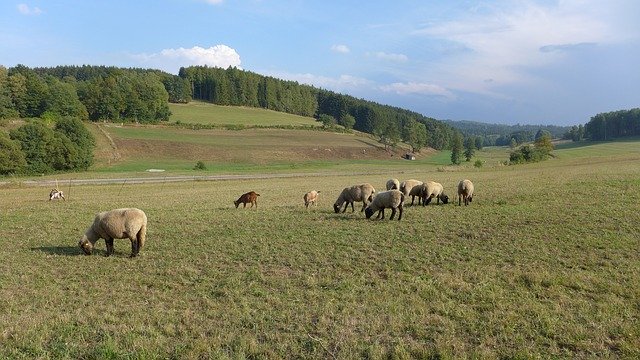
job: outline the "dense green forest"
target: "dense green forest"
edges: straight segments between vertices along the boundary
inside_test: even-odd
[[[640,136],[640,107],[628,110],[622,110],[598,114],[592,117],[588,123],[584,127],[585,136],[591,140],[596,141],[609,140],[617,138],[633,136]]]

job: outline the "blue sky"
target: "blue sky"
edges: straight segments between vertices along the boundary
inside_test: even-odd
[[[129,67],[158,68],[177,75],[180,66],[203,65],[227,67],[234,66],[257,73],[300,82],[393,106],[409,109],[434,118],[502,123],[574,125],[588,122],[591,116],[603,112],[640,107],[640,0],[500,0],[472,1],[416,0],[372,1],[236,0],[115,0],[111,1],[61,0],[21,1],[1,0],[0,5],[0,65],[10,67],[21,64],[31,67],[90,64]]]

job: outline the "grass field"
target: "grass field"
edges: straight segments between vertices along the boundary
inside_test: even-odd
[[[147,185],[61,186],[67,193],[68,201],[47,202],[48,189],[14,184],[2,188],[0,232],[0,358],[174,359],[193,358],[371,358],[639,358],[640,354],[640,142],[613,142],[556,150],[556,158],[540,163],[515,166],[495,166],[505,150],[490,149],[479,154],[488,160],[483,168],[443,166],[442,161],[400,162],[404,167],[372,162],[347,169],[369,170],[364,176],[349,171],[282,179],[172,183]],[[369,221],[360,213],[333,214],[332,205],[342,187],[367,181],[380,191],[389,177],[431,179],[441,182],[450,196],[459,178],[470,178],[477,186],[472,205],[406,206],[402,221]],[[97,211],[128,206],[143,208],[149,217],[148,241],[139,258],[129,259],[129,241],[116,240],[116,255],[104,258],[104,241],[97,242],[97,255],[83,256],[76,244]],[[249,189],[259,192],[258,209],[234,209],[232,201]],[[302,203],[302,193],[312,189],[322,190],[319,206],[306,211]]]
[[[169,121],[173,123],[178,122],[190,124],[209,124],[228,125],[257,126],[322,126],[315,119],[257,108],[221,106],[203,102],[192,102],[188,104],[169,104],[170,110],[172,114]]]

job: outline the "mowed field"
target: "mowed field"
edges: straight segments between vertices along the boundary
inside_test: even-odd
[[[541,163],[499,167],[497,159],[506,159],[507,149],[488,149],[477,155],[488,160],[482,168],[443,166],[447,153],[436,154],[438,161],[396,162],[355,161],[356,166],[288,178],[148,184],[123,184],[95,186],[59,185],[67,194],[67,201],[47,201],[48,188],[30,187],[15,183],[2,188],[0,229],[0,358],[180,359],[199,358],[300,358],[339,359],[362,358],[640,358],[640,141],[571,145],[555,151],[556,158]],[[466,177],[474,181],[477,190],[471,206],[445,205],[405,206],[402,220],[366,220],[356,204],[356,213],[334,214],[332,205],[343,187],[368,181],[380,191],[391,177],[439,181],[452,198],[457,181]],[[104,258],[105,244],[101,239],[93,256],[84,256],[76,244],[99,210],[132,206],[145,210],[149,218],[147,242],[139,258],[129,259],[129,240],[115,240],[116,255]],[[234,208],[232,201],[249,189],[260,193],[257,209]],[[322,191],[319,205],[305,211],[301,196],[311,188]],[[276,168],[266,163],[264,171]]]

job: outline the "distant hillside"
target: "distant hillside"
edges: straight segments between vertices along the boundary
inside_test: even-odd
[[[548,131],[553,138],[561,138],[572,128],[567,126],[543,125],[524,125],[518,124],[514,125],[498,124],[494,124],[462,120],[464,121],[443,120],[443,122],[460,131],[466,136],[479,136],[483,137],[485,146],[498,145],[508,145],[512,137],[520,139],[525,139],[525,141],[531,141],[539,130]]]

